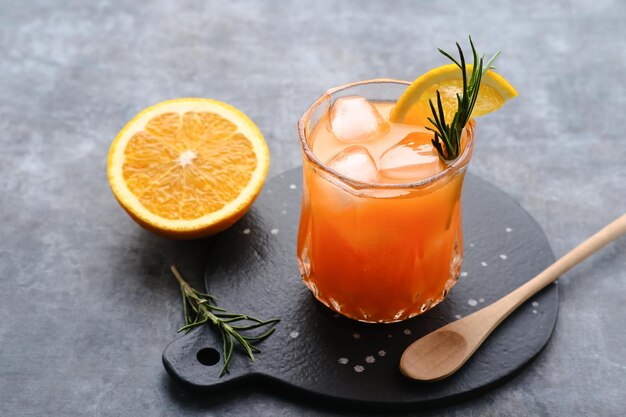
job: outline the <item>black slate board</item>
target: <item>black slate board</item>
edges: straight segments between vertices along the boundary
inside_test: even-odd
[[[245,312],[262,318],[283,317],[275,333],[259,346],[262,350],[253,364],[242,354],[236,354],[232,360],[230,373],[220,379],[221,362],[211,366],[200,364],[197,353],[203,349],[208,358],[221,351],[221,340],[216,332],[205,326],[173,341],[163,352],[163,362],[170,376],[189,387],[211,391],[215,396],[224,386],[233,389],[245,383],[294,388],[291,392],[310,397],[336,401],[344,405],[374,407],[383,409],[418,408],[449,403],[486,391],[513,374],[536,356],[547,343],[555,325],[558,308],[557,286],[552,284],[516,311],[500,326],[461,370],[445,380],[432,383],[419,383],[403,377],[398,369],[399,357],[409,344],[426,333],[489,304],[534,276],[554,261],[550,247],[540,227],[515,201],[500,190],[471,174],[467,175],[463,193],[465,257],[459,281],[445,301],[421,316],[396,324],[366,324],[350,320],[336,314],[315,300],[301,280],[298,269],[295,248],[301,200],[301,169],[292,169],[268,181],[250,212],[232,228],[212,238],[206,258],[206,284],[208,291],[219,297],[219,304],[232,311]]]

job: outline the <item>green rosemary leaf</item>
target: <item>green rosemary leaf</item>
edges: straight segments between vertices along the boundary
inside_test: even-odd
[[[200,291],[196,291],[196,292],[198,295],[214,301],[217,301],[217,297],[213,296],[213,295],[201,292]]]
[[[188,310],[188,304],[186,300],[185,299],[185,295],[184,291],[181,286],[180,290],[184,301],[183,304],[183,317],[185,321],[185,324],[189,324],[190,322],[190,318]]]
[[[196,321],[188,324],[182,327],[177,331],[179,332],[187,332],[194,328],[207,323],[208,322],[208,318],[206,318],[199,321]]]
[[[433,119],[429,117],[428,119],[438,130],[441,134],[444,129],[437,113],[431,99],[429,99],[429,103],[434,121]]]
[[[251,361],[255,361],[254,353],[251,348],[249,343],[245,338],[235,331],[232,331],[231,334],[239,343],[241,347],[245,348],[244,349]]]
[[[214,314],[219,318],[224,319],[239,317],[246,317],[248,316],[239,313],[219,312]]]
[[[223,328],[220,328],[220,332],[222,337],[222,350],[223,354],[224,366],[226,366],[227,362],[226,362],[227,342],[227,336]],[[222,370],[222,374],[224,371],[225,370]]]
[[[496,67],[492,65],[501,53],[501,51],[498,51],[485,65],[483,69],[483,74],[487,72],[488,70],[492,69],[496,69]]]
[[[268,324],[264,323],[266,322],[262,322],[260,323],[256,323],[251,325],[245,326],[230,326],[234,329],[238,331],[243,331],[250,330],[262,327]]]
[[[437,103],[439,114],[439,121],[440,119],[442,125],[446,127],[446,122],[445,115],[442,102],[441,97],[439,90],[437,90]]]
[[[238,316],[240,317],[235,317],[223,320],[223,321],[221,322],[231,324],[229,323],[234,323],[246,320],[245,316]]]
[[[473,55],[474,62],[477,62],[478,60],[478,55],[472,39],[470,35],[469,38],[469,40]],[[457,45],[458,47],[458,42]],[[459,48],[460,50],[460,47]]]
[[[232,356],[234,349],[234,343],[232,339],[232,336],[223,329],[221,329],[225,347],[223,354],[224,357],[223,362],[223,367],[221,372],[220,377],[229,372],[229,367]]]
[[[456,44],[460,57],[460,59],[461,63],[460,68],[462,72],[463,87],[464,91],[467,89],[467,73],[465,60],[464,55],[460,46],[458,42]]]
[[[273,328],[258,336],[250,337],[246,338],[249,340],[256,341],[254,342],[259,342],[265,339],[274,333],[275,329]]]
[[[438,51],[445,56],[455,63],[460,68],[462,67],[460,63],[453,57],[449,54],[440,48],[438,48]]]

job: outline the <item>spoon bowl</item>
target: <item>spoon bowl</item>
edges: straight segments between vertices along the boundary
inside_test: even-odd
[[[464,336],[452,329],[447,329],[437,332],[433,332],[417,341],[407,348],[402,356],[400,368],[404,375],[410,378],[424,381],[442,379],[455,372],[464,363],[463,358],[467,357],[467,352],[468,344]],[[428,362],[419,360],[420,355],[425,355],[429,358]]]

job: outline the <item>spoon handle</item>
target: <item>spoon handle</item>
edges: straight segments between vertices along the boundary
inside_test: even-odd
[[[603,247],[626,233],[626,214],[623,214],[611,223],[567,253],[550,266],[536,276],[507,295],[492,304],[485,309],[491,317],[492,325],[487,334],[481,336],[485,337],[496,327],[510,314],[522,304],[535,294],[569,270]]]

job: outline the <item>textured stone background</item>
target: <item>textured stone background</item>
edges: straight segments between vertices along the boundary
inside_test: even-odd
[[[0,2],[0,334],[0,416],[332,415],[341,411],[249,389],[213,398],[192,396],[170,382],[159,357],[180,323],[179,292],[166,267],[174,261],[199,285],[205,242],[168,242],[138,228],[118,206],[108,188],[105,172],[107,150],[117,131],[139,110],[161,100],[183,96],[205,96],[227,101],[247,113],[263,131],[273,154],[270,176],[301,163],[294,125],[299,115],[325,88],[351,81],[382,76],[409,79],[445,61],[435,52],[436,45],[450,49],[470,32],[482,51],[504,50],[498,68],[520,91],[520,97],[480,122],[471,171],[509,191],[542,225],[558,257],[626,209],[626,151],[624,145],[626,98],[626,4],[620,0],[566,1],[448,2],[321,1],[317,2],[166,1],[4,1]],[[475,400],[425,413],[450,416],[621,415],[626,407],[626,240],[622,240],[561,279],[561,312],[553,339],[534,364],[507,384]]]

